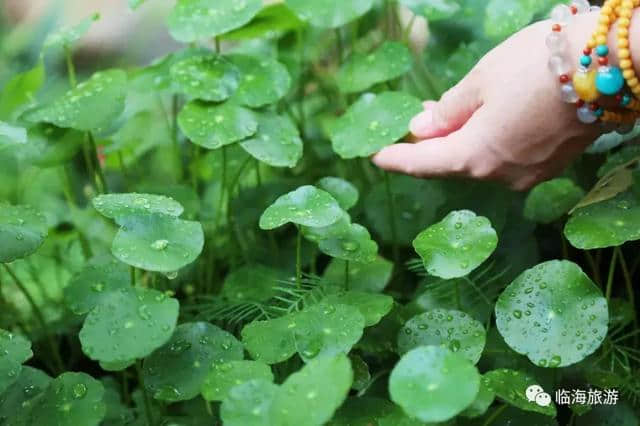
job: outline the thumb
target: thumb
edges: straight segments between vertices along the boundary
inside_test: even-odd
[[[424,103],[424,111],[413,118],[410,124],[410,130],[413,135],[420,139],[427,139],[446,136],[462,127],[482,104],[479,92],[470,74],[459,83],[444,94],[438,102],[432,101],[428,101]]]

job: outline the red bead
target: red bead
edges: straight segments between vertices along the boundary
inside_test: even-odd
[[[623,97],[622,94],[617,94],[616,93],[615,98],[617,102],[621,102]]]
[[[570,8],[572,14],[575,15],[578,13],[578,9],[575,5],[571,5]]]
[[[598,63],[603,66],[608,64],[608,58],[606,57],[599,57],[598,59]]]
[[[586,56],[590,56],[592,53],[592,49],[587,47],[583,50],[583,54]]]
[[[569,82],[570,81],[570,77],[568,75],[564,74],[561,74],[559,78],[560,82],[564,84]]]
[[[592,103],[589,105],[589,109],[592,111],[596,111],[599,107],[600,106],[596,103]]]
[[[556,23],[552,25],[552,31],[556,32],[560,32],[562,29],[561,25]]]
[[[576,102],[577,107],[583,107],[585,103],[584,100],[580,99]]]

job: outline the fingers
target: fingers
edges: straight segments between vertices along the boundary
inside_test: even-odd
[[[373,162],[379,167],[389,171],[402,173],[420,177],[433,177],[462,175],[471,176],[482,174],[473,164],[481,162],[476,161],[481,150],[480,146],[482,139],[488,136],[484,130],[487,123],[482,110],[479,110],[463,127],[445,137],[431,139],[413,144],[396,144],[385,148],[373,157]]]
[[[410,124],[410,130],[412,134],[420,139],[427,139],[446,136],[462,127],[482,104],[479,94],[474,82],[473,74],[470,74],[458,84],[444,94],[438,102],[432,101],[428,101],[424,103],[424,111],[414,117]]]

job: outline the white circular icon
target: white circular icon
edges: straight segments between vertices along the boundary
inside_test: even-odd
[[[541,393],[545,393],[544,392],[543,388],[539,385],[530,385],[526,390],[526,396],[529,402],[533,402],[536,400],[536,396]]]
[[[548,393],[542,392],[538,394],[537,394],[535,398],[535,402],[540,406],[541,406],[545,407],[550,405],[551,403],[551,397]]]

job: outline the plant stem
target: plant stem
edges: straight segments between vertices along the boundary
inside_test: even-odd
[[[485,421],[482,426],[488,426],[492,424],[502,413],[507,407],[507,404],[503,404],[503,405],[496,409]]]
[[[130,273],[131,285],[134,286],[136,285],[136,274],[135,267],[131,266],[130,269]]]
[[[219,200],[218,205],[218,211],[216,219],[217,224],[216,228],[219,226],[222,215],[222,211],[224,203],[224,199],[226,191],[227,182],[227,147],[223,146],[221,149],[222,161],[222,172],[220,192]]]
[[[296,251],[296,282],[297,288],[301,288],[302,271],[301,257],[302,233],[298,225],[297,228]]]
[[[586,259],[590,266],[592,273],[594,281],[599,285],[601,284],[600,270],[596,261],[592,255],[589,251],[586,250],[582,253],[584,253]]]
[[[349,291],[350,284],[349,281],[349,269],[350,263],[347,259],[347,261],[345,261],[345,269],[344,286],[346,291]]]
[[[634,312],[636,311],[635,296],[633,287],[632,278],[625,258],[621,248],[616,246],[614,250],[618,252],[618,256],[619,260],[621,266],[627,292],[629,301]],[[638,330],[638,318],[636,314],[633,318],[634,327]],[[634,339],[634,344],[638,345],[637,344],[637,335]]]
[[[399,261],[399,256],[398,239],[396,221],[396,212],[395,199],[391,187],[390,176],[388,172],[384,172],[384,177],[388,208],[389,220],[389,224],[391,232],[394,263],[397,264]]]
[[[147,426],[154,426],[154,418],[153,420],[151,405],[148,393],[144,384],[144,378],[143,380],[141,361],[137,359],[135,365],[139,383],[139,386],[143,395],[144,403],[145,413],[147,420]]]
[[[259,160],[256,159],[255,162],[255,169],[257,185],[260,187],[262,186],[262,180],[260,170],[260,164]]]
[[[18,288],[23,294],[31,307],[34,314],[46,336],[49,345],[53,355],[57,370],[57,372],[61,372],[65,370],[65,367],[59,352],[59,349],[52,335],[51,334],[42,312],[29,292],[26,287],[8,264],[3,263],[3,266],[11,277]]]
[[[88,138],[91,150],[93,154],[95,163],[95,170],[100,183],[101,193],[108,193],[109,189],[101,166],[99,161],[97,148],[95,142],[94,138],[91,132],[88,132]]]
[[[171,119],[170,128],[173,147],[178,176],[179,176],[181,180],[184,176],[184,172],[182,166],[182,157],[179,143],[178,132],[179,129],[177,120],[179,104],[179,100],[178,95],[174,94],[171,101]],[[163,100],[159,99],[160,105],[161,103],[163,110],[164,108]]]
[[[618,251],[614,250],[611,258],[610,263],[607,281],[605,294],[607,302],[609,302],[611,297],[614,276],[615,274],[615,268],[618,255]]]
[[[341,30],[339,27],[334,29],[336,39],[337,57],[337,63],[339,67],[342,63],[344,55],[344,47],[342,37]]]
[[[68,75],[69,82],[71,87],[74,88],[77,86],[77,82],[75,68],[72,57],[72,53],[69,47],[65,46],[64,51],[65,49],[65,56]]]

